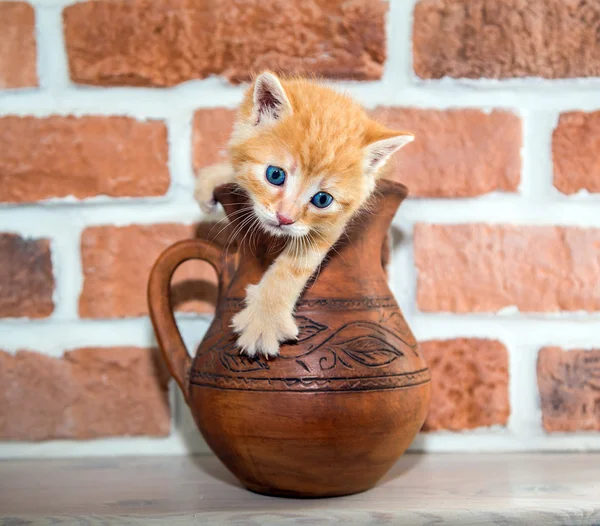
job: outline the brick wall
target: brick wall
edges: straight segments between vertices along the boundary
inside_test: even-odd
[[[432,366],[434,391],[430,417],[413,447],[428,450],[557,450],[600,449],[600,303],[600,78],[600,46],[594,32],[600,9],[593,1],[567,5],[563,0],[367,0],[318,2],[257,0],[235,10],[231,1],[135,0],[0,2],[0,456],[172,453],[205,450],[180,396],[168,392],[165,371],[157,357],[145,303],[145,281],[151,264],[163,247],[193,234],[202,216],[192,199],[193,169],[219,160],[248,75],[265,67],[294,71],[303,69],[332,79],[385,121],[416,132],[417,140],[397,156],[392,177],[409,185],[412,195],[395,219],[391,285]],[[174,291],[185,341],[195,347],[208,326],[215,298],[214,275],[200,264],[182,267]]]

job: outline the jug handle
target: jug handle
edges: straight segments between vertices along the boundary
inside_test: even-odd
[[[219,289],[221,288],[222,268],[221,258],[222,254],[221,249],[203,240],[197,239],[188,239],[176,243],[167,248],[158,258],[150,272],[147,293],[148,304],[150,316],[157,339],[160,351],[172,377],[176,380],[187,402],[189,393],[188,378],[192,360],[186,348],[175,321],[170,294],[171,279],[176,269],[184,262],[191,259],[197,259],[206,261],[216,270],[219,280]]]

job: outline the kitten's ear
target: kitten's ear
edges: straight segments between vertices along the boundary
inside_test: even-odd
[[[292,108],[284,89],[278,78],[272,73],[268,72],[264,72],[256,78],[253,95],[253,104],[252,117],[255,125],[260,125],[272,123],[280,119],[284,116],[292,113]]]
[[[398,132],[397,134],[376,141],[368,145],[365,149],[365,158],[364,162],[365,172],[370,173],[376,173],[389,159],[393,153],[414,140],[414,135],[403,132]]]

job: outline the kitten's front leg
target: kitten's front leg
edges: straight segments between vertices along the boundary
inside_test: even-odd
[[[229,162],[223,162],[203,168],[198,171],[195,185],[194,196],[198,202],[202,210],[206,213],[214,212],[217,204],[214,198],[214,190],[217,186],[234,181],[234,172]]]
[[[318,248],[299,254],[288,246],[274,261],[257,285],[251,285],[247,288],[246,307],[232,319],[232,326],[235,332],[239,334],[238,343],[244,353],[250,356],[260,353],[267,357],[276,356],[279,352],[279,343],[297,338],[298,330],[293,315],[296,303],[308,280],[320,264],[331,246],[326,240],[317,244]]]

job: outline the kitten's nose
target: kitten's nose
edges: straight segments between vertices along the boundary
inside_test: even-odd
[[[277,220],[278,218],[279,225],[289,225],[295,223],[293,222],[295,221],[288,217],[277,212],[276,214]]]

